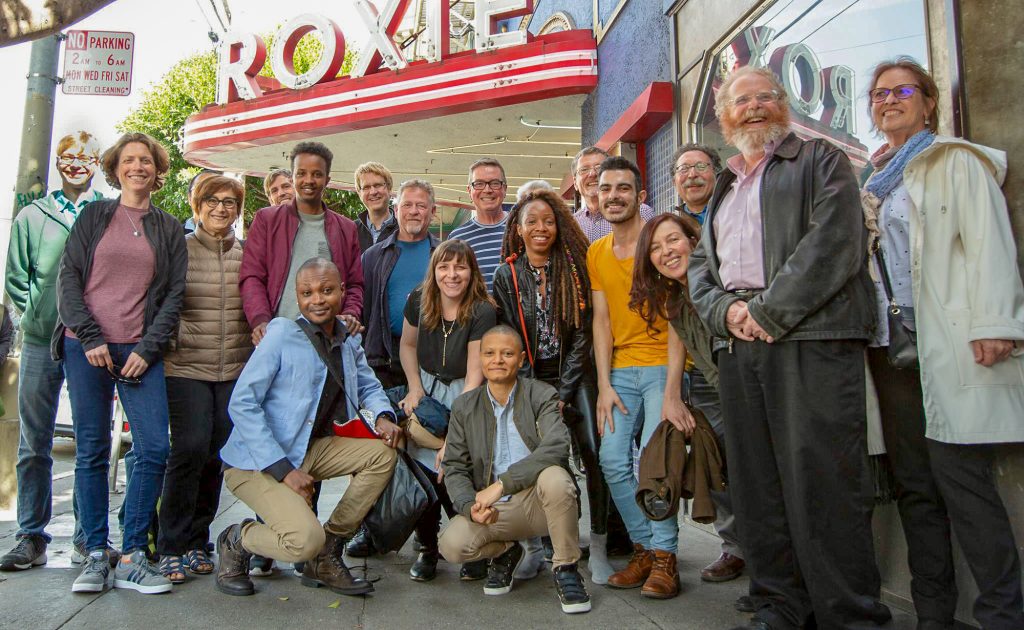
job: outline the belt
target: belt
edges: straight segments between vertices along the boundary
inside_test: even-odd
[[[749,299],[757,296],[764,292],[764,289],[736,289],[734,290],[728,292],[744,299]]]

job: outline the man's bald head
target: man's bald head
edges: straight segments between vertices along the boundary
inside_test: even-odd
[[[515,341],[518,353],[524,351],[522,340],[518,332],[511,327],[505,324],[499,324],[485,332],[481,339],[481,346],[483,346],[485,340],[489,337],[495,335],[506,335],[513,338]]]
[[[297,303],[301,314],[310,322],[323,328],[329,334],[333,334],[334,320],[340,312],[345,291],[338,267],[331,261],[321,257],[308,260],[301,265],[296,274],[295,284]]]
[[[323,257],[315,257],[307,260],[300,266],[296,273],[296,281],[306,270],[314,270],[318,273],[332,273],[336,275],[340,284],[341,276],[340,271],[335,263]]]

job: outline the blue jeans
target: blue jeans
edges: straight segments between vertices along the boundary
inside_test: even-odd
[[[130,425],[137,462],[125,493],[125,527],[122,549],[126,554],[147,546],[148,532],[160,493],[169,449],[169,419],[162,359],[151,364],[143,375],[139,384],[116,383],[106,369],[89,365],[79,340],[67,338],[65,342],[65,366],[72,408],[77,447],[75,492],[78,498],[82,528],[85,533],[87,550],[105,549],[108,537],[108,480],[113,393],[115,384]],[[107,344],[113,363],[124,365],[135,344]]]
[[[638,421],[642,423],[641,446],[645,446],[660,422],[665,383],[667,376],[667,366],[612,368],[610,376],[611,384],[629,412],[626,416],[613,406],[614,432],[606,431],[600,442],[600,465],[612,497],[633,542],[646,548],[675,553],[678,546],[678,521],[674,517],[663,521],[650,521],[639,508],[635,499],[637,481],[634,475],[632,447]],[[642,416],[636,413],[642,407],[644,411]]]
[[[64,362],[51,359],[49,346],[24,341],[22,350],[18,384],[18,401],[21,427],[16,471],[18,491],[17,516],[19,527],[17,535],[40,535],[49,543],[53,538],[44,531],[52,516],[52,447],[60,393],[64,378]],[[84,537],[77,522],[77,502],[73,496],[73,507],[76,517],[74,543],[81,542]]]

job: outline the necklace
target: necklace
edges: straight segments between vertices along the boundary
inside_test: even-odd
[[[140,233],[139,231],[127,210],[125,210],[126,217],[127,217],[131,225],[133,230],[133,234],[135,237],[139,237]]]
[[[452,321],[450,328],[446,328],[445,321],[442,316],[441,322],[443,337],[442,362],[442,367],[446,367],[446,349],[447,339],[449,335],[453,333],[457,320]]]

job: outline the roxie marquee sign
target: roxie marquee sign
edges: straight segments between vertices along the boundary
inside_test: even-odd
[[[328,18],[313,14],[303,14],[292,19],[282,26],[274,38],[270,56],[274,76],[285,87],[298,90],[335,79],[345,56],[345,38],[337,24]],[[371,35],[359,55],[350,76],[359,77],[377,72],[382,69],[401,70],[410,63],[393,39],[412,0],[377,0],[383,7],[379,10],[371,0],[348,0],[362,25]],[[257,34],[232,32],[223,37],[218,72],[218,104],[256,98],[263,95],[255,77],[265,64],[267,53],[266,45]],[[496,33],[498,21],[531,14],[533,10],[533,0],[475,0],[475,49],[480,52],[527,43],[530,35],[523,31]],[[422,34],[426,62],[441,61],[450,52],[449,29],[449,0],[425,0],[425,28]],[[305,73],[297,74],[292,61],[295,49],[302,36],[317,31],[323,43],[323,51],[318,62]]]

